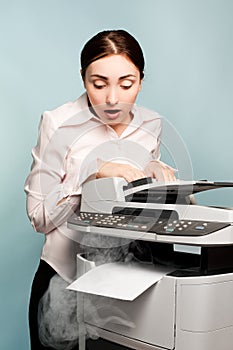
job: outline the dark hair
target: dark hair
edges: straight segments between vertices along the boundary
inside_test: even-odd
[[[81,62],[82,76],[84,80],[86,70],[89,65],[93,62],[99,59],[109,55],[116,54],[122,54],[128,57],[132,62],[138,69],[140,73],[140,78],[143,79],[144,75],[144,67],[145,63],[143,53],[141,48],[137,40],[130,34],[124,30],[109,30],[100,32],[93,37],[85,44],[81,53]]]

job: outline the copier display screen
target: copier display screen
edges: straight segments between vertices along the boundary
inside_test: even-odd
[[[151,218],[145,217],[139,215],[139,216],[134,217],[132,221],[135,223],[146,224],[151,222]]]

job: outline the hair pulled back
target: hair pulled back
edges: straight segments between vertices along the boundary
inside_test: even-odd
[[[107,30],[98,33],[94,36],[85,44],[81,53],[81,71],[84,80],[87,67],[93,62],[101,58],[105,57],[109,55],[118,54],[122,54],[129,58],[132,62],[138,69],[140,73],[140,78],[143,79],[144,75],[144,67],[145,63],[143,53],[141,48],[137,40],[130,34],[124,30]]]

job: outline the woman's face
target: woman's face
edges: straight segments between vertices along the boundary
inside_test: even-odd
[[[93,62],[88,66],[85,74],[84,83],[85,88],[92,106],[95,112],[104,123],[113,126],[120,123],[129,123],[131,119],[131,108],[135,101],[141,86],[140,71],[126,56],[118,54],[120,55],[110,55]]]

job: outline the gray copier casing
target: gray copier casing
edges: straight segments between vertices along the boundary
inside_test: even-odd
[[[165,211],[177,214],[179,221],[190,220],[212,223],[225,223],[226,225],[206,234],[189,234],[188,227],[183,234],[146,232],[98,227],[90,225],[80,225],[76,218],[78,213],[73,215],[68,221],[68,227],[79,231],[143,241],[163,247],[169,247],[173,254],[183,258],[183,263],[181,269],[174,264],[174,272],[166,275],[157,283],[151,287],[133,301],[111,300],[111,305],[125,312],[135,325],[134,329],[115,323],[108,323],[101,327],[87,316],[85,322],[96,328],[97,332],[102,338],[139,350],[160,350],[164,349],[185,350],[233,350],[233,225],[233,209],[228,209],[193,205],[188,202],[191,194],[204,190],[226,186],[233,187],[231,183],[227,184],[183,181],[169,184],[159,184],[155,181],[145,184],[140,184],[136,187],[131,187],[121,178],[108,178],[88,182],[83,187],[81,206],[80,212],[105,213],[113,213],[115,208],[124,208],[149,209],[158,213]],[[152,192],[152,196],[147,196],[147,200],[139,202],[136,198],[132,199],[133,193],[139,193],[143,194]],[[94,302],[104,305],[108,302],[107,298],[99,296],[91,296]],[[174,188],[176,193],[173,203],[167,196],[160,196],[163,192],[174,194]],[[191,261],[195,261],[194,268],[189,263],[185,266],[191,256]],[[103,317],[108,317],[105,310]],[[88,271],[89,262],[86,261]]]

